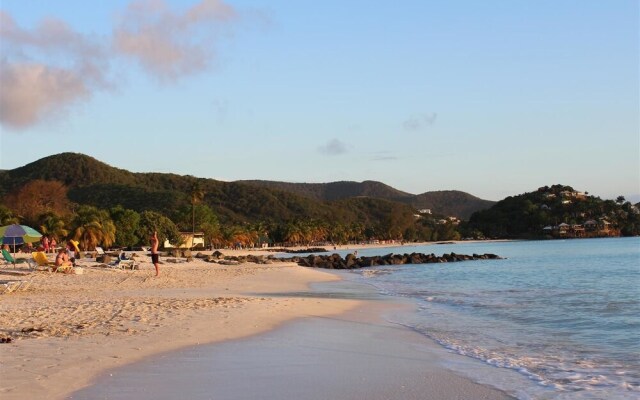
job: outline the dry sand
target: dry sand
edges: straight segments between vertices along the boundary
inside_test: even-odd
[[[265,293],[307,290],[309,282],[337,280],[335,276],[321,271],[306,269],[290,263],[250,264],[227,266],[197,260],[187,263],[161,265],[161,277],[153,277],[153,267],[147,257],[142,257],[141,271],[106,270],[94,262],[82,261],[83,275],[40,272],[19,279],[31,279],[31,284],[27,290],[0,295],[0,337],[12,337],[12,343],[0,343],[0,397],[6,400],[31,398],[59,399],[89,384],[100,372],[136,361],[151,355],[192,345],[248,336],[270,329],[290,319],[307,316],[335,315],[356,306],[359,301],[340,299],[311,299],[278,296],[268,297]],[[15,275],[0,275],[0,279],[18,279]]]

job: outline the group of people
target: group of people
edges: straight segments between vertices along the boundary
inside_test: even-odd
[[[66,248],[60,248],[56,256],[55,263],[56,268],[68,266],[75,267],[75,254],[80,251],[77,246],[77,242],[70,240],[68,243]],[[155,276],[159,276],[159,256],[158,249],[159,241],[155,230],[150,239],[151,247],[151,258],[156,272]]]
[[[46,253],[55,252],[58,244],[55,238],[53,237],[49,238],[48,236],[43,236],[41,240],[42,248],[43,246],[43,251]]]
[[[41,240],[41,245],[36,249],[39,251],[44,251],[45,253],[54,252],[57,250],[55,261],[56,268],[70,266],[75,268],[75,262],[76,256],[79,253],[78,242],[73,240],[69,240],[66,246],[62,247],[56,249],[57,243],[54,237],[43,236]],[[156,230],[150,238],[151,248],[151,256],[152,262],[155,268],[156,276],[159,276],[159,255],[158,250],[159,242],[157,233]],[[30,250],[34,251],[32,243],[28,243]],[[8,245],[3,246],[9,251],[8,250]]]

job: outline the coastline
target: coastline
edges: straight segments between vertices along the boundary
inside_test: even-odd
[[[140,271],[107,270],[83,259],[84,275],[37,273],[33,278],[30,290],[0,297],[0,325],[5,335],[10,331],[19,335],[10,343],[2,344],[3,357],[0,363],[0,393],[4,399],[42,398],[62,399],[93,384],[96,378],[108,371],[119,369],[148,358],[204,344],[228,343],[268,332],[286,332],[286,326],[298,320],[327,321],[326,316],[357,324],[358,318],[370,318],[382,311],[365,298],[335,295],[327,296],[309,295],[309,285],[340,280],[338,275],[319,270],[303,268],[291,263],[261,265],[247,264],[228,266],[206,263],[197,259],[190,263],[162,264],[160,278],[152,278],[152,264],[143,255]],[[224,250],[225,255],[257,254],[256,251]],[[479,384],[475,391],[487,389]],[[387,244],[377,247],[391,247]]]
[[[443,349],[417,332],[386,321],[385,316],[414,306],[396,299],[363,292],[356,289],[365,302],[340,314],[331,316],[310,316],[287,321],[274,329],[250,337],[191,347],[151,357],[100,376],[94,385],[74,393],[72,398],[78,400],[101,398],[124,400],[134,397],[141,400],[170,399],[185,396],[196,399],[243,399],[247,400],[301,398],[310,400],[332,398],[348,400],[365,399],[377,400],[392,399],[417,400],[427,398],[434,400],[473,399],[507,400],[514,398],[501,391],[478,383],[440,366]],[[303,295],[311,299],[333,298],[353,291],[337,288],[333,282]]]

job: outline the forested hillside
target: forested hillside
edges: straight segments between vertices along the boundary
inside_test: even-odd
[[[64,153],[44,158],[14,170],[0,171],[1,222],[16,221],[30,225],[45,231],[56,231],[55,236],[83,235],[92,221],[114,236],[111,242],[120,245],[132,245],[144,238],[148,230],[153,228],[154,220],[162,221],[164,235],[174,237],[177,231],[204,230],[210,242],[227,243],[344,241],[355,240],[441,240],[458,238],[455,230],[437,223],[432,216],[417,217],[414,207],[402,202],[362,195],[354,197],[335,196],[331,201],[243,182],[227,182],[172,174],[150,173],[134,173],[113,167],[82,154]],[[382,190],[390,194],[394,189],[380,183],[371,183],[369,194]],[[336,183],[333,187],[347,187],[342,183]]]
[[[541,187],[535,191],[505,198],[489,209],[474,213],[463,229],[465,235],[475,237],[500,238],[571,238],[588,237],[631,236],[640,235],[640,210],[620,196],[615,200],[605,200],[574,190],[571,186],[559,185]]]
[[[543,238],[636,235],[640,234],[640,215],[637,208],[621,197],[615,200],[603,200],[561,185],[540,188],[536,191],[506,198],[494,204],[459,191],[442,191],[411,195],[375,181],[311,184],[253,181],[228,182],[165,173],[134,173],[113,167],[82,154],[65,153],[44,158],[16,169],[0,171],[0,224],[24,223],[60,239],[74,237],[89,247],[96,244],[130,246],[144,242],[151,230],[160,230],[161,237],[179,241],[179,231],[200,231],[205,233],[207,242],[220,246],[240,244],[250,246],[272,243],[289,244],[340,243],[368,240],[425,241],[467,238]],[[450,215],[472,215],[468,222],[461,223]]]
[[[409,205],[415,209],[429,209],[434,214],[457,217],[463,219],[468,219],[473,212],[491,207],[495,202],[481,199],[464,192],[452,190],[446,191],[434,191],[415,195],[397,190],[380,182],[372,181],[356,182],[346,181],[327,183],[296,183],[252,180],[254,181],[239,181],[259,187],[276,189],[292,193],[312,199],[329,201],[357,197],[367,197],[394,201]]]

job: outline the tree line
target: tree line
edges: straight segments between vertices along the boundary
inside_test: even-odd
[[[152,232],[157,231],[161,243],[168,239],[172,244],[180,244],[182,237],[179,232],[203,232],[205,237],[205,242],[216,248],[239,246],[248,247],[310,245],[316,243],[340,244],[376,240],[422,241],[459,239],[460,235],[452,224],[437,224],[433,218],[417,218],[410,207],[392,202],[374,199],[344,199],[329,206],[334,214],[313,213],[308,217],[301,217],[299,213],[292,213],[292,217],[261,219],[241,218],[226,218],[221,222],[211,203],[206,201],[208,192],[195,180],[180,197],[174,193],[170,200],[170,205],[160,209],[153,207],[154,202],[148,192],[137,197],[140,204],[138,209],[125,207],[119,201],[123,193],[104,193],[99,202],[102,206],[72,202],[69,195],[77,188],[69,188],[61,181],[35,179],[6,195],[0,205],[0,224],[21,223],[35,228],[43,234],[61,241],[72,239],[77,240],[83,250],[92,250],[97,246],[126,248],[147,245]],[[251,208],[260,208],[265,205],[253,204],[245,197],[238,197],[238,202],[245,205],[244,210],[251,214]],[[145,204],[152,204],[150,208],[145,210]],[[258,215],[265,215],[262,210]]]

